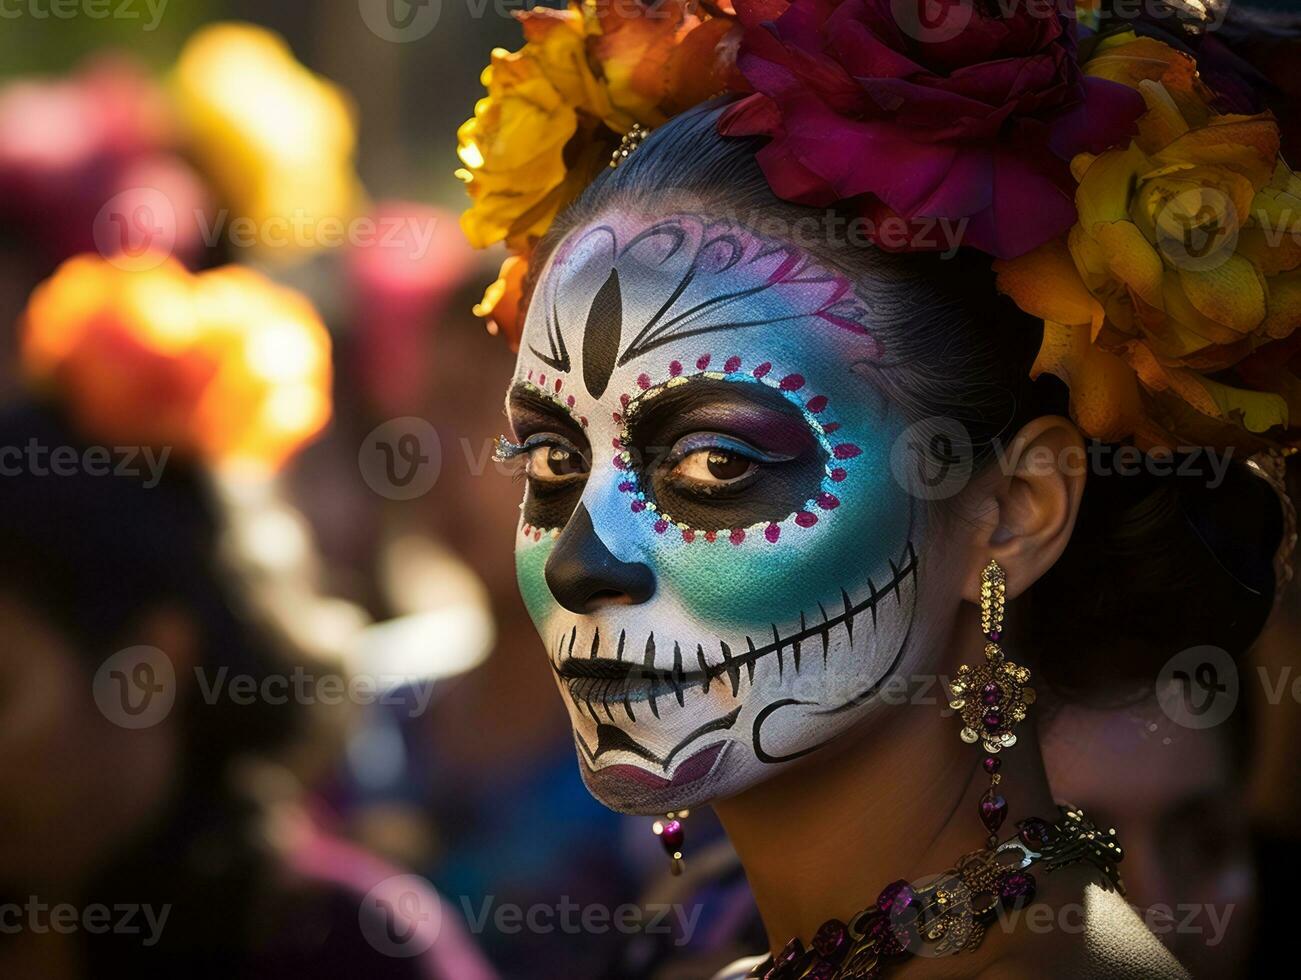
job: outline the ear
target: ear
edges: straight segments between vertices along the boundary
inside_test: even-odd
[[[991,476],[980,484],[977,511],[980,515],[976,544],[977,567],[967,570],[963,595],[968,602],[980,602],[980,571],[992,558],[1006,570],[1008,598],[1013,598],[1026,590],[1056,563],[1065,549],[1073,532],[1086,481],[1087,457],[1081,433],[1072,422],[1056,415],[1037,418],[1021,429],[995,465]]]

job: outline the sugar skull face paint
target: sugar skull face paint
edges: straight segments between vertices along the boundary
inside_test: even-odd
[[[908,645],[917,601],[919,512],[891,472],[888,454],[904,423],[856,367],[881,358],[869,312],[847,281],[794,247],[692,216],[647,219],[619,213],[575,230],[555,251],[532,299],[509,403],[513,439],[503,451],[527,457],[528,483],[517,540],[517,576],[572,720],[578,752],[589,789],[609,806],[629,812],[658,812],[732,795],[822,745],[864,718],[882,681],[899,667]]]

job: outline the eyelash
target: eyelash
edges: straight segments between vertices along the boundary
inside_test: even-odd
[[[493,456],[495,462],[507,462],[542,446],[554,446],[581,455],[581,451],[571,443],[550,432],[529,437],[520,443],[515,442],[505,435],[499,435],[496,440]]]
[[[741,456],[755,463],[776,463],[788,461],[790,457],[763,452],[745,441],[716,432],[700,432],[691,435],[677,441],[662,462],[664,466],[675,465],[695,453],[707,450],[715,450],[725,453]]]

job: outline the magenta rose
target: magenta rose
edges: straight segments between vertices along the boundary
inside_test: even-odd
[[[729,108],[719,122],[722,134],[771,136],[757,158],[775,193],[783,199],[819,207],[848,202],[871,221],[879,245],[908,250],[948,247],[945,236],[932,232],[938,219],[961,232],[960,242],[1005,259],[1019,256],[1067,230],[1076,219],[1069,162],[1080,151],[1099,153],[1128,139],[1144,106],[1141,95],[1126,86],[1082,75],[1076,59],[1073,16],[1062,15],[1056,0],[983,3],[976,0],[776,0],[734,0],[745,29],[737,66],[755,92]]]

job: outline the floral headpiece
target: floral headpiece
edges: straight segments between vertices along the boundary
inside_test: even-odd
[[[505,242],[512,255],[476,310],[516,344],[521,326],[521,289],[531,251],[564,206],[578,197],[634,127],[651,128],[718,93],[738,96],[719,119],[723,136],[767,136],[757,160],[777,197],[804,205],[843,208],[868,219],[869,230],[946,222],[960,229],[962,245],[993,255],[1000,288],[1025,311],[1045,321],[1045,337],[1034,373],[1054,373],[1070,386],[1073,416],[1088,436],[1152,449],[1203,446],[1254,451],[1301,446],[1301,182],[1279,157],[1280,127],[1270,113],[1229,112],[1235,101],[1210,90],[1189,50],[1121,26],[1099,32],[1082,26],[1053,0],[1027,0],[1005,12],[963,0],[651,0],[572,0],[566,9],[519,13],[527,43],[517,52],[496,51],[482,78],[488,93],[459,132],[460,175],[473,201],[461,224],[476,247]],[[906,250],[945,246],[920,235],[879,237],[879,247]],[[1081,19],[1096,27],[1099,13],[1080,4]]]

